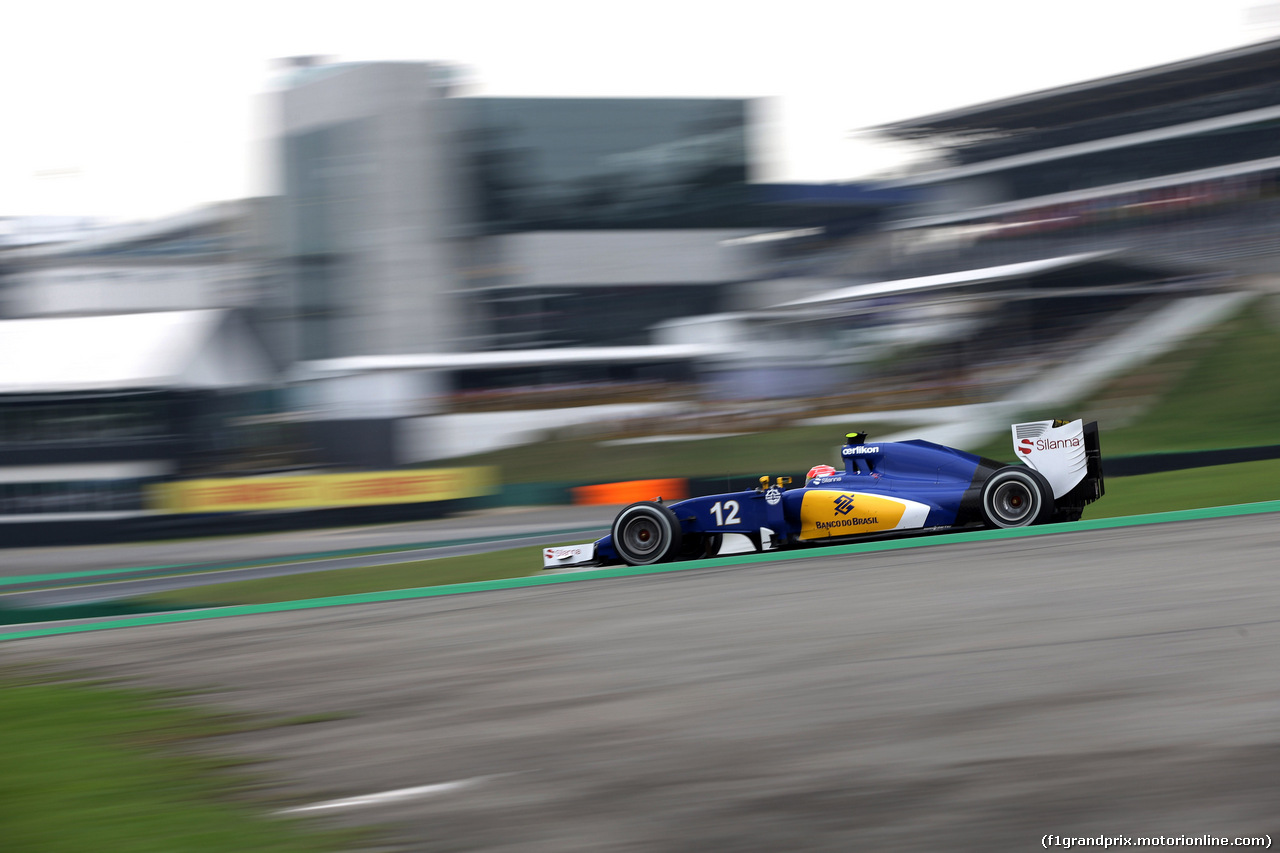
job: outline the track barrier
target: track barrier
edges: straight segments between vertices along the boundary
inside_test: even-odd
[[[638,480],[574,487],[571,491],[574,505],[602,505],[625,504],[662,497],[667,502],[687,499],[689,493],[688,482],[685,478]]]

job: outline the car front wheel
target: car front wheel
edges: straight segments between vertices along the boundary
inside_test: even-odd
[[[612,529],[612,543],[619,556],[629,565],[647,565],[671,561],[678,555],[683,541],[680,522],[669,508],[653,502],[639,502],[624,508],[615,519]]]

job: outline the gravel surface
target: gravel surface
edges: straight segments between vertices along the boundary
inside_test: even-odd
[[[317,811],[315,820],[382,826],[391,841],[413,851],[786,850],[1027,850],[1044,836],[1277,835],[1280,749],[1280,515],[1270,514],[755,564],[381,604],[230,618],[8,642],[0,647],[6,660],[47,661],[152,686],[206,689],[200,704],[272,715],[335,713],[343,718],[220,738],[219,750],[264,757],[282,796],[297,804],[456,781],[470,782],[391,801]]]

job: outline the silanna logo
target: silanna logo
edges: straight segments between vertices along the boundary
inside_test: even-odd
[[[1063,439],[1038,439],[1034,441],[1027,439],[1022,439],[1017,448],[1018,452],[1027,455],[1034,451],[1039,451],[1080,448],[1083,440],[1078,436],[1069,438]]]
[[[848,495],[842,495],[835,500],[834,505],[835,512],[840,515],[846,515],[854,509],[854,500],[852,496]]]

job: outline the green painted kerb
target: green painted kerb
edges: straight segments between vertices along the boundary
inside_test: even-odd
[[[694,570],[710,567],[883,551],[1114,528],[1275,512],[1280,512],[1280,500],[1258,503],[1082,521],[1048,526],[1005,530],[986,530],[800,550],[747,554],[689,562],[633,567],[622,566],[568,573],[379,592],[255,605],[243,605],[69,623],[47,623],[33,628],[0,634],[1,641],[122,628],[164,624],[237,616],[434,597],[485,591]]]

